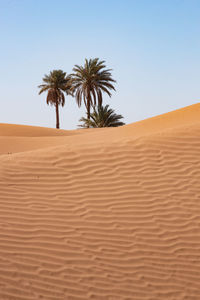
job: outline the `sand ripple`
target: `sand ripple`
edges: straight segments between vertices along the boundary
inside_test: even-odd
[[[200,126],[199,122],[178,127],[174,130],[169,128],[161,132],[138,137],[129,134],[113,139],[109,129],[110,139],[106,138],[106,142],[102,143],[102,137],[108,131],[101,131],[98,138],[98,132],[93,133],[96,138],[92,143],[90,137],[81,140],[81,134],[73,137],[77,141],[72,144],[70,139],[59,145],[37,150],[0,156],[0,300],[28,300],[37,299],[54,300],[69,299],[148,300],[200,300]]]

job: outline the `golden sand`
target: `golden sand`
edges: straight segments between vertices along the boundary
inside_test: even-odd
[[[69,131],[27,126],[0,124],[0,283],[0,300],[67,300],[93,299],[98,300],[200,300],[200,103],[173,112],[121,127],[89,130],[75,130]]]

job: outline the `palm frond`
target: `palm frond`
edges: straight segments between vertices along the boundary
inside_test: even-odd
[[[91,106],[94,107],[97,103],[100,105],[102,104],[103,98],[102,92],[108,94],[111,98],[111,91],[115,89],[113,83],[117,82],[112,78],[111,73],[112,69],[106,69],[105,61],[100,61],[98,57],[93,59],[85,59],[84,66],[75,65],[73,69],[73,73],[71,75],[72,81],[71,79],[72,86],[71,90],[76,99],[78,106],[81,106],[82,100],[87,108]]]
[[[110,127],[116,127],[124,125],[125,123],[121,121],[123,118],[123,116],[121,115],[116,114],[113,109],[109,108],[109,105],[104,106],[98,105],[97,109],[94,109],[93,113],[90,115],[91,119],[86,118],[82,117],[79,121],[83,123],[77,126],[84,128],[91,128]]]
[[[39,94],[42,94],[43,92],[47,92],[47,95],[46,100],[47,104],[54,105],[56,108],[57,113],[56,118],[58,119],[56,123],[58,127],[56,128],[59,128],[59,120],[58,107],[59,105],[64,106],[65,104],[65,97],[64,92],[68,95],[73,95],[73,91],[72,86],[73,86],[72,81],[73,81],[71,75],[66,75],[66,73],[61,70],[52,70],[49,75],[44,75],[43,82],[44,83],[38,86],[39,90]]]

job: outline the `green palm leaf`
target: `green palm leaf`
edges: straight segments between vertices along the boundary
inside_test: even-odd
[[[109,108],[109,105],[103,106],[98,105],[97,109],[95,108],[93,113],[89,116],[91,117],[90,119],[82,117],[79,121],[83,123],[82,124],[77,126],[84,128],[91,128],[110,127],[116,127],[124,125],[125,123],[120,120],[124,118],[122,117],[124,116],[116,114],[113,109]]]

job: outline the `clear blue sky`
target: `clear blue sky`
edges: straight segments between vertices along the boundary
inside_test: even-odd
[[[74,64],[83,64],[85,58],[99,58],[106,61],[107,67],[113,69],[112,75],[117,81],[116,90],[113,94],[112,98],[104,97],[104,103],[110,103],[111,107],[124,116],[125,123],[129,123],[199,102],[200,96],[200,0],[194,0],[81,0],[71,1],[65,0],[0,0],[0,122],[55,127],[55,113],[54,108],[46,105],[46,94],[39,96],[37,86],[42,83],[43,75],[54,69],[61,69],[71,74]],[[68,129],[76,128],[79,118],[85,114],[85,108],[78,108],[73,98],[67,96],[65,107],[60,110],[61,128]]]

